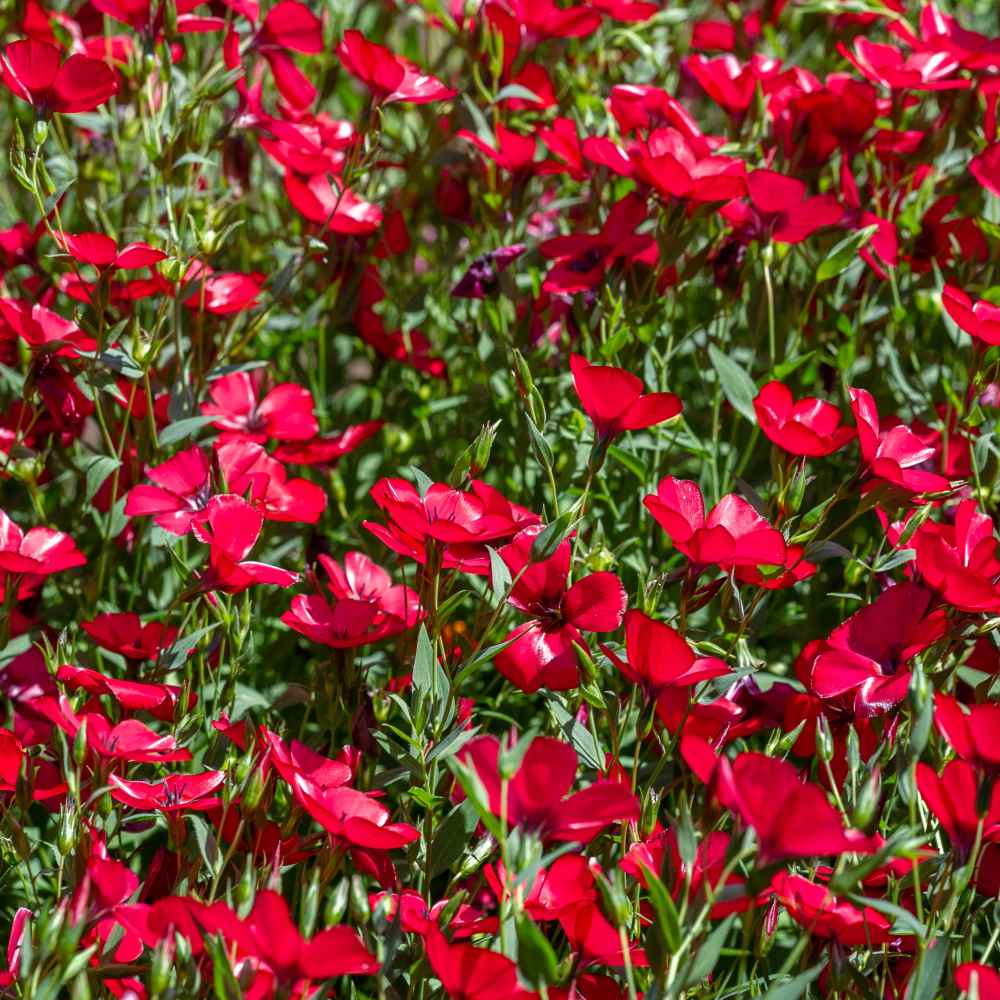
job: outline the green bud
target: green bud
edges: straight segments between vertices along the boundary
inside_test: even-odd
[[[57,837],[57,848],[63,857],[69,856],[75,849],[78,837],[78,821],[76,808],[68,804],[63,807],[60,819],[60,825]]]
[[[825,715],[821,715],[817,718],[816,727],[816,746],[817,754],[822,762],[828,763],[832,760],[834,753],[834,742],[829,723]]]
[[[852,814],[852,824],[859,829],[867,829],[876,817],[881,800],[881,776],[880,769],[876,764],[869,778],[863,786]]]
[[[333,927],[341,922],[347,910],[350,891],[350,881],[346,878],[341,878],[332,892],[328,895],[324,913],[324,925]]]
[[[150,985],[151,997],[155,1000],[164,994],[169,986],[173,970],[176,950],[175,942],[168,934],[155,949],[150,969]]]
[[[44,145],[47,139],[49,128],[48,123],[44,120],[39,119],[34,124],[32,134],[32,139],[35,146],[40,147]]]
[[[81,767],[84,763],[86,759],[87,749],[87,721],[85,717],[75,736],[73,746],[73,758],[77,766]]]
[[[356,874],[351,877],[348,907],[352,924],[364,926],[370,921],[371,911],[363,877]]]
[[[312,937],[315,931],[319,905],[320,887],[320,870],[314,867],[303,898],[301,907],[300,926],[302,935],[307,938]]]

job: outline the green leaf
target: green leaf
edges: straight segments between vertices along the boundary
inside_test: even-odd
[[[825,281],[838,276],[846,270],[857,258],[860,251],[865,247],[877,230],[877,226],[873,225],[851,233],[835,245],[820,264],[817,270],[816,277],[817,283]]]
[[[681,942],[681,928],[676,908],[670,895],[659,876],[643,863],[642,867],[645,872],[647,889],[656,917],[655,927],[660,931],[667,949],[673,955],[679,950]]]
[[[921,956],[915,973],[909,980],[904,1000],[932,1000],[940,994],[938,990],[948,953],[948,940],[938,937]]]
[[[539,104],[542,104],[542,99],[535,93],[523,85],[515,83],[511,83],[503,87],[496,95],[493,100],[494,105],[504,100],[517,99],[528,101]]]
[[[710,345],[708,350],[711,361],[718,375],[721,386],[727,399],[734,409],[750,421],[756,424],[756,417],[753,405],[753,400],[757,394],[756,386],[747,373],[735,362],[714,345]]]
[[[826,964],[825,962],[821,962],[780,985],[771,987],[764,996],[764,1000],[798,1000],[803,994],[811,983],[819,976]]]
[[[517,918],[516,927],[518,943],[518,965],[529,984],[536,988],[556,982],[558,965],[555,953],[551,945],[539,928],[527,914],[522,912]]]
[[[87,462],[85,474],[85,491],[86,503],[90,503],[103,483],[121,464],[117,458],[104,455],[94,456]]]
[[[457,806],[438,826],[431,845],[431,876],[433,877],[449,869],[461,856],[464,850],[472,841],[479,819],[474,805],[467,801]]]
[[[721,922],[708,936],[702,944],[690,965],[686,982],[688,988],[704,981],[713,971],[730,930],[734,917],[730,916]]]
[[[489,557],[491,589],[498,598],[504,599],[511,585],[512,580],[509,568],[497,551],[492,546],[486,545]]]
[[[575,511],[571,508],[544,527],[534,538],[531,549],[530,560],[533,563],[541,562],[553,556],[574,526]]]
[[[416,691],[426,695],[435,703],[446,694],[448,687],[447,678],[439,662],[425,625],[422,624],[419,629],[412,673],[413,686]]]
[[[158,441],[161,446],[168,446],[187,438],[214,420],[215,416],[199,415],[185,418],[174,422],[167,427],[159,434]]]

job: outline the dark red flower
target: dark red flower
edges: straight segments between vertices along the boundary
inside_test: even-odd
[[[48,42],[25,39],[9,43],[0,54],[0,77],[11,92],[20,99],[31,104],[40,112],[75,113],[92,111],[104,103],[118,91],[117,75],[104,61],[77,54],[71,55],[64,63],[61,50]]]
[[[635,821],[639,816],[639,803],[628,787],[614,780],[602,779],[569,796],[577,772],[577,754],[569,745],[553,738],[537,737],[531,741],[515,773],[505,783],[500,776],[501,741],[492,735],[473,738],[459,751],[458,758],[476,773],[485,790],[490,811],[497,817],[505,816],[509,825],[536,832],[543,840],[588,843],[611,823]],[[511,736],[505,743],[508,751],[515,741]]]
[[[102,647],[118,653],[128,659],[141,661],[156,659],[160,651],[171,645],[177,637],[178,629],[155,621],[142,624],[139,615],[132,612],[101,613],[89,621],[81,622],[81,627]]]
[[[841,424],[841,412],[830,403],[813,397],[808,397],[795,401],[789,389],[782,382],[772,381],[764,385],[753,402],[760,427],[766,437],[779,447],[793,455],[817,457],[827,456],[838,450],[855,437],[855,429]]]
[[[720,214],[736,227],[741,238],[759,241],[792,244],[800,243],[818,229],[838,223],[843,215],[843,209],[834,197],[827,195],[808,197],[805,182],[770,170],[754,170],[746,178],[748,201],[731,201],[720,210]]]
[[[753,828],[758,838],[760,861],[771,863],[791,858],[838,855],[844,852],[870,853],[877,849],[877,842],[855,830],[844,829],[840,815],[819,787],[804,781],[792,763],[757,752],[747,752],[738,756],[729,768],[723,758],[716,773],[717,793],[722,804],[736,813],[745,824]]]
[[[938,692],[935,696],[935,709],[934,718],[937,729],[961,758],[984,770],[1000,769],[1000,743],[995,736],[1000,730],[1000,705],[990,702],[964,706],[956,699]]]
[[[967,857],[976,841],[981,821],[983,822],[983,840],[1000,840],[1000,783],[995,784],[984,808],[980,805],[978,774],[966,760],[955,759],[946,764],[940,776],[927,763],[920,761],[916,766],[917,786],[925,803],[938,820],[953,846],[963,859]]]
[[[805,877],[781,871],[775,875],[772,884],[777,897],[793,919],[815,937],[832,940],[845,947],[877,947],[888,942],[892,936],[890,920],[868,905],[861,910],[851,903],[834,896],[826,886],[811,881]]]

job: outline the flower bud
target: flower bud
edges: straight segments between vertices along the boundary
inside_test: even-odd
[[[881,776],[880,769],[876,764],[869,778],[862,787],[852,814],[852,825],[863,830],[869,827],[877,815],[881,799]]]
[[[324,925],[331,926],[339,924],[347,911],[348,900],[350,889],[350,881],[346,878],[341,878],[332,892],[328,896],[324,912]]]
[[[32,139],[35,146],[40,147],[44,145],[47,139],[49,128],[48,124],[45,120],[39,119],[34,124],[32,134]]]
[[[834,742],[829,723],[825,715],[821,715],[817,718],[816,725],[816,746],[817,754],[822,762],[828,763],[833,759],[834,753]]]
[[[320,870],[314,867],[304,895],[301,906],[300,927],[303,937],[312,937],[315,930],[319,904],[320,888]]]
[[[348,906],[351,923],[357,925],[365,925],[369,922],[371,914],[370,906],[363,878],[359,875],[351,876]]]
[[[173,936],[167,934],[154,951],[150,969],[150,991],[152,1000],[156,1000],[165,993],[169,985],[174,965],[176,946]]]

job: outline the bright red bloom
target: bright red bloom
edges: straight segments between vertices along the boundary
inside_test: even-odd
[[[57,670],[56,679],[68,688],[84,690],[93,695],[106,695],[111,697],[127,712],[144,711],[165,722],[172,722],[182,689],[177,685],[148,683],[111,677],[92,669],[63,665]],[[197,696],[192,691],[188,702],[193,705]]]
[[[971,80],[952,76],[959,68],[959,60],[939,52],[918,52],[906,56],[896,47],[860,37],[855,41],[853,50],[847,48],[844,43],[838,43],[838,51],[864,76],[872,82],[894,90],[930,91],[956,89],[966,89],[972,86]]]
[[[542,528],[533,526],[525,529],[499,551],[515,582],[508,599],[512,606],[532,616],[532,620],[514,630],[507,638],[511,643],[498,653],[494,661],[498,670],[522,691],[533,692],[544,686],[552,690],[569,690],[579,683],[577,655],[573,644],[586,645],[580,631],[611,632],[620,626],[627,602],[626,594],[619,578],[611,572],[594,573],[580,579],[567,589],[572,547],[569,540],[564,540],[550,558],[532,562],[532,546]]]
[[[302,442],[284,442],[274,451],[274,457],[280,461],[292,464],[311,465],[333,465],[342,457],[353,452],[364,442],[375,435],[384,425],[384,421],[377,420],[350,426],[340,433],[318,437]]]
[[[155,523],[165,530],[177,535],[186,535],[196,520],[202,519],[211,494],[209,462],[201,448],[194,446],[147,471],[147,476],[155,485],[138,484],[128,493],[124,512],[128,517],[153,515]]]
[[[1000,196],[1000,143],[994,143],[970,161],[969,170],[984,188],[995,196]]]
[[[1000,971],[992,967],[975,963],[966,963],[958,967],[955,974],[955,981],[959,988],[972,996],[974,987],[978,993],[979,1000],[1000,1000]]]
[[[212,424],[223,432],[224,439],[240,438],[262,444],[271,439],[282,441],[303,441],[314,437],[318,432],[312,395],[307,389],[294,383],[283,383],[276,386],[259,399],[263,378],[259,369],[252,372],[237,372],[215,380],[211,385],[209,395],[211,402],[202,404],[202,414],[218,418]]]
[[[577,771],[577,755],[571,746],[556,739],[538,736],[529,745],[517,770],[506,784],[505,798],[500,771],[501,741],[491,735],[473,738],[459,751],[458,758],[477,774],[487,793],[489,810],[497,817],[506,816],[509,825],[536,832],[544,841],[555,841],[588,843],[610,824],[638,820],[640,804],[628,787],[618,781],[601,779],[582,790],[570,795]],[[508,737],[507,747],[513,746],[513,737]]]
[[[222,494],[212,498],[206,506],[204,519],[194,526],[196,536],[210,546],[210,565],[202,578],[202,586],[210,590],[219,590],[229,593],[238,593],[256,584],[274,585],[282,587],[292,586],[299,580],[298,574],[268,564],[245,560],[259,538],[264,519],[259,511],[235,494]]]
[[[965,332],[977,340],[992,346],[1000,345],[1000,307],[985,300],[977,300],[974,304],[967,294],[956,286],[948,284],[943,289],[941,299],[944,309],[955,323]]]
[[[783,566],[786,558],[786,545],[782,533],[775,529],[745,500],[734,494],[725,495],[706,516],[703,496],[696,483],[667,476],[659,482],[656,495],[647,495],[642,502],[667,534],[676,548],[697,565],[717,565],[723,568],[764,565]]]
[[[737,757],[730,768],[722,758],[716,775],[718,799],[757,834],[761,863],[771,863],[791,858],[838,855],[844,852],[870,853],[877,849],[877,841],[855,830],[844,829],[840,815],[819,787],[804,781],[796,768],[786,761],[754,752],[746,752]]]
[[[522,987],[517,975],[517,965],[510,959],[496,952],[463,943],[450,944],[436,927],[431,929],[425,940],[427,958],[446,993],[457,1000],[533,1000],[539,995]]]
[[[782,871],[775,875],[772,885],[777,896],[791,917],[814,937],[832,940],[846,947],[877,947],[888,942],[892,936],[890,920],[868,905],[863,910],[846,901],[837,899],[826,886],[812,882],[801,876]]]
[[[75,113],[93,111],[117,92],[118,82],[115,73],[104,61],[77,54],[72,55],[64,62],[59,48],[46,42],[26,39],[8,44],[0,54],[0,79],[18,98],[31,104],[41,113]]]
[[[0,510],[0,573],[46,576],[84,565],[87,561],[70,536],[62,532],[42,526],[33,527],[25,533],[4,511]]]
[[[333,838],[356,847],[384,851],[393,850],[419,839],[420,833],[416,828],[404,823],[391,823],[389,810],[373,796],[346,786],[326,786],[299,770],[293,776],[291,787],[297,801]]]
[[[873,398],[867,390],[852,388],[849,391],[862,457],[872,476],[912,493],[938,492],[950,489],[950,481],[920,467],[934,456],[934,448],[924,444],[910,428],[903,424],[897,424],[886,429],[881,428],[879,415]]]
[[[963,858],[967,857],[975,842],[981,819],[984,825],[983,840],[1000,840],[1000,783],[995,784],[984,817],[980,813],[979,783],[976,771],[966,760],[955,759],[946,764],[940,776],[923,760],[916,764],[917,786],[924,801],[940,823],[955,849]]]
[[[444,85],[438,78],[424,72],[418,67],[382,46],[367,40],[358,30],[347,30],[335,51],[345,69],[361,81],[372,91],[374,98],[382,103],[402,102],[416,104],[422,104],[453,98],[458,92]]]
[[[796,671],[803,682],[822,699],[844,701],[858,717],[867,717],[887,711],[905,699],[911,673],[903,666],[916,654],[929,646],[944,634],[946,623],[940,613],[928,613],[932,596],[928,590],[911,582],[903,582],[882,592],[874,602],[862,608],[831,632],[826,640],[809,644],[796,664]]]
[[[268,750],[264,763],[271,765],[289,785],[294,785],[296,775],[302,775],[320,789],[334,788],[349,784],[353,776],[351,767],[341,760],[334,760],[324,756],[294,738],[287,744],[275,733],[261,725],[259,732],[262,743]]]
[[[187,811],[207,811],[215,808],[221,804],[221,799],[211,794],[225,781],[226,775],[221,771],[208,771],[196,774],[172,774],[157,782],[124,779],[113,773],[108,778],[112,798],[125,805],[142,810],[156,810],[168,813]]]
[[[379,970],[379,962],[364,946],[357,931],[347,926],[336,926],[319,932],[309,939],[304,938],[290,916],[287,902],[280,894],[271,890],[264,890],[256,894],[252,911],[242,924],[246,934],[246,948],[266,965],[282,983],[291,983],[306,980],[320,980],[354,974],[371,975]]]
[[[171,645],[177,637],[178,629],[159,622],[149,622],[143,625],[139,616],[132,612],[99,613],[93,620],[81,622],[81,627],[102,647],[118,653],[128,659],[141,661],[156,659],[161,650]]]
[[[230,315],[256,307],[266,277],[261,273],[217,272],[198,262],[193,262],[185,274],[182,283],[185,288],[192,288],[191,294],[183,300],[187,308],[215,315]]]
[[[643,395],[643,381],[629,372],[613,366],[591,364],[578,354],[572,354],[570,360],[575,388],[583,408],[594,424],[597,438],[605,441],[626,431],[644,429],[667,421],[682,411],[682,401],[673,393],[661,392]]]
[[[1000,563],[992,518],[978,509],[976,500],[969,499],[961,502],[956,509],[953,525],[926,521],[915,532],[912,542],[916,555],[916,566],[928,585],[934,588],[948,604],[960,610],[971,612],[1000,611],[1000,589],[997,584],[1000,574]]]
[[[489,574],[490,564],[486,544],[496,546],[511,539],[516,533],[527,526],[540,523],[539,516],[508,500],[496,490],[479,480],[473,480],[468,491],[457,490],[441,483],[432,484],[423,495],[410,483],[401,479],[388,478],[377,481],[370,491],[373,500],[389,519],[386,526],[365,520],[362,525],[393,551],[424,564],[427,558],[426,547],[428,542],[438,542],[444,549],[444,566],[482,575]]]
[[[96,341],[84,333],[79,327],[40,304],[32,304],[24,300],[0,299],[0,317],[18,335],[34,349],[41,352],[52,350],[57,356],[76,357],[78,350],[91,351],[97,347]]]
[[[938,692],[935,696],[935,709],[934,718],[937,729],[961,758],[980,768],[987,769],[1000,769],[1000,742],[996,739],[1000,730],[1000,705],[990,702],[963,707],[959,700]]]
[[[720,210],[720,214],[736,227],[741,238],[765,243],[770,241],[789,244],[801,243],[818,229],[838,223],[843,215],[843,209],[834,197],[827,195],[808,197],[805,182],[770,170],[754,170],[746,178],[748,201],[731,201]]]
[[[345,556],[343,566],[323,554],[318,558],[327,575],[332,602],[320,592],[295,596],[288,611],[281,618],[282,622],[313,641],[336,648],[350,648],[375,642],[397,635],[414,626],[424,617],[416,590],[404,585],[394,585],[388,573],[360,551],[352,551]]]
[[[61,234],[60,241],[63,249],[77,261],[102,269],[137,269],[151,266],[165,259],[167,255],[143,242],[133,242],[120,249],[113,239],[101,233],[90,232],[78,234]]]
[[[728,673],[730,668],[719,658],[698,658],[681,634],[669,626],[652,618],[640,611],[633,609],[625,614],[627,663],[602,643],[601,649],[626,678],[641,687],[649,700],[656,700],[663,692],[673,688],[685,688]]]
[[[244,439],[235,438],[216,442],[215,455],[221,477],[227,491],[244,496],[268,520],[312,524],[318,521],[326,507],[326,494],[318,485],[301,478],[289,479],[283,465],[268,454],[261,445]]]
[[[827,456],[838,450],[855,437],[855,429],[841,424],[841,412],[830,403],[811,396],[795,401],[789,389],[782,382],[772,381],[764,385],[753,402],[759,424],[765,436],[779,447],[793,455],[816,457]]]
[[[644,152],[630,151],[629,162],[637,175],[648,183],[663,197],[681,199],[697,204],[728,201],[743,196],[746,190],[746,167],[742,160],[730,156],[710,155],[706,142],[689,139],[679,128],[661,128],[653,132],[647,140]],[[616,158],[603,140],[598,140],[599,146],[592,143],[587,148],[592,153],[601,150],[612,155],[611,168]]]
[[[39,699],[35,707],[71,738],[75,738],[81,728],[85,726],[85,741],[88,750],[98,758],[126,763],[161,763],[187,761],[192,757],[190,752],[178,746],[175,739],[169,735],[158,735],[137,719],[127,719],[115,725],[98,712],[75,713],[67,697],[63,696],[57,699]]]

